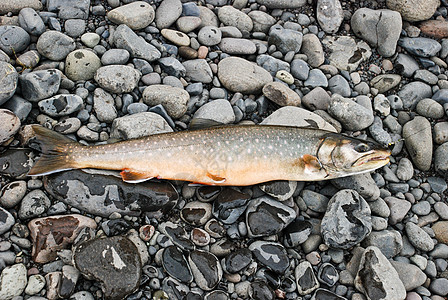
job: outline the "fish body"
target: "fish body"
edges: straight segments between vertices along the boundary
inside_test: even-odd
[[[124,181],[138,182],[153,178],[187,181],[204,184],[245,186],[275,180],[316,181],[346,176],[373,170],[388,163],[390,151],[382,148],[376,144],[317,129],[266,125],[260,125],[216,127],[206,129],[159,134],[137,139],[110,144],[91,146],[83,146],[51,130],[38,126],[33,126],[37,139],[41,142],[43,154],[31,170],[29,175],[44,175],[68,169],[94,168],[99,169],[120,170]],[[353,149],[362,145],[362,153]]]

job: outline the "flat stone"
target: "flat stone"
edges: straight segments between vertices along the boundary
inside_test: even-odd
[[[158,29],[168,28],[175,23],[177,19],[181,16],[182,12],[182,4],[180,0],[165,0],[161,2],[156,11],[155,18],[156,25]]]
[[[123,49],[108,49],[101,57],[101,61],[102,65],[114,65],[114,64],[118,65],[122,65],[126,63],[129,59],[130,58],[130,54],[127,50]]]
[[[349,130],[361,130],[366,128],[373,123],[374,119],[372,112],[363,106],[352,100],[338,95],[334,95],[331,99],[328,109],[328,112],[339,121],[340,121],[345,128]]]
[[[278,8],[282,9],[293,8],[297,8],[301,7],[306,4],[306,0],[257,0],[257,3],[265,6],[272,9]]]
[[[201,250],[195,250],[190,253],[188,260],[190,267],[196,283],[202,290],[209,291],[213,289],[218,285],[222,278],[223,273],[221,265],[217,257],[213,254],[207,251]]]
[[[391,10],[374,10],[367,8],[361,8],[355,11],[351,19],[351,25],[353,30],[356,35],[369,43],[373,47],[377,48],[380,55],[387,57],[394,55],[397,43],[400,36],[402,25],[401,17],[398,12]]]
[[[193,119],[207,119],[215,121],[224,124],[230,124],[235,122],[235,115],[231,105],[229,101],[224,99],[218,99],[209,102],[200,107],[194,114]]]
[[[168,211],[177,203],[178,197],[177,193],[169,182],[162,183],[150,181],[139,183],[138,185],[126,183],[116,176],[104,175],[104,171],[92,172],[88,173],[80,170],[74,170],[72,171],[57,173],[46,178],[44,184],[45,188],[52,196],[68,205],[72,206],[91,214],[106,217],[117,211],[122,215],[138,216],[143,212],[163,213]]]
[[[29,7],[28,7],[21,9],[18,17],[20,26],[31,35],[38,36],[42,34],[45,30],[45,25],[42,19],[34,9]]]
[[[46,212],[50,206],[51,203],[47,195],[40,190],[33,190],[25,195],[21,202],[19,211],[18,212],[18,217],[21,219],[27,219],[35,217],[40,215]]]
[[[186,72],[186,76],[192,81],[206,83],[211,83],[213,79],[213,73],[209,65],[205,59],[192,59],[190,60],[185,61],[181,64],[185,67]]]
[[[407,236],[411,244],[415,247],[423,251],[429,251],[433,250],[434,246],[434,243],[430,236],[421,228],[417,225],[411,222],[407,222],[405,227]]]
[[[356,70],[359,64],[364,61],[369,59],[371,55],[371,50],[367,43],[363,42],[356,42],[353,38],[346,36],[328,36],[322,40],[323,45],[326,47],[330,54],[328,58],[330,62],[330,64],[338,68],[338,69],[351,72]]]
[[[414,119],[406,123],[403,127],[403,138],[405,139],[405,143],[410,155],[412,160],[416,167],[423,171],[428,171],[431,165],[433,148],[431,128],[430,122],[424,117],[416,116]]]
[[[349,249],[362,241],[372,231],[371,214],[370,209],[367,203],[356,191],[346,189],[338,192],[331,198],[328,204],[326,212],[322,220],[321,230],[325,243],[331,247],[339,249]]]
[[[101,62],[97,55],[92,51],[84,49],[78,49],[68,54],[66,58],[65,71],[66,76],[70,79],[74,81],[83,80],[89,80],[93,78],[96,72],[101,66]]]
[[[278,50],[285,54],[291,51],[295,53],[299,52],[301,48],[302,44],[303,34],[297,31],[289,29],[285,29],[279,25],[275,25],[270,28],[269,34],[268,43],[275,45]]]
[[[107,13],[107,18],[116,24],[125,24],[129,27],[134,30],[138,30],[142,29],[146,27],[154,20],[155,16],[154,10],[150,4],[146,2],[142,1],[137,1],[116,8],[112,10]]]
[[[233,92],[239,92],[245,94],[249,94],[259,92],[265,84],[272,81],[272,76],[264,69],[244,59],[237,57],[229,57],[220,61],[218,65],[218,78],[225,87]]]
[[[189,94],[184,90],[180,88],[164,85],[153,85],[145,88],[143,92],[143,100],[146,104],[151,106],[155,105],[162,104],[170,116],[174,118],[179,118],[184,115],[187,110],[187,103],[190,98]]]
[[[4,151],[0,157],[0,174],[15,178],[23,176],[27,174],[30,170],[32,165],[31,154],[31,149],[9,149]]]
[[[111,137],[120,139],[125,140],[144,137],[152,134],[156,134],[168,132],[172,132],[172,129],[163,117],[158,114],[151,112],[141,112],[129,116],[125,116],[115,119],[112,124],[111,133]]]
[[[268,33],[271,26],[275,24],[276,21],[274,17],[265,12],[257,10],[253,10],[248,13],[248,16],[252,19],[253,25],[253,32],[261,32]]]
[[[323,64],[325,59],[322,45],[318,37],[314,34],[305,34],[302,39],[301,52],[307,56],[307,61],[309,65],[316,68]]]
[[[373,78],[370,83],[371,86],[378,90],[379,93],[384,93],[392,89],[397,86],[400,82],[401,80],[401,76],[397,74],[382,74]]]
[[[195,30],[196,29],[200,26],[202,22],[201,19],[197,16],[183,16],[179,18],[178,18],[176,22],[176,25],[179,30],[185,33],[188,33]]]
[[[93,101],[93,106],[97,119],[101,122],[111,123],[113,121],[117,118],[117,111],[115,107],[115,102],[112,96],[101,88],[96,88],[94,92]]]
[[[0,3],[0,14],[2,15],[6,14],[10,12],[14,14],[15,14],[19,13],[21,9],[26,8],[31,8],[38,11],[42,10],[43,6],[42,2],[39,0],[10,0],[12,1],[7,1]]]
[[[250,250],[258,261],[269,269],[279,274],[283,273],[288,269],[289,265],[289,260],[285,249],[280,243],[258,240],[260,241],[255,241],[249,245],[248,249]]]
[[[21,87],[23,97],[28,100],[34,102],[50,97],[56,94],[59,89],[62,76],[61,72],[55,69],[49,69],[47,70],[41,70],[30,72],[20,76],[19,80]]]
[[[220,21],[224,24],[228,26],[234,26],[241,31],[251,32],[253,27],[253,23],[251,18],[246,14],[230,5],[222,6],[218,11],[218,17]]]
[[[140,285],[140,279],[142,272],[142,267],[137,247],[128,239],[122,236],[115,236],[107,238],[98,238],[81,243],[75,246],[73,260],[76,267],[83,275],[100,281],[102,290],[106,298],[111,299],[123,299],[128,295],[135,291]]]
[[[317,20],[322,28],[326,33],[333,34],[337,32],[344,18],[343,12],[341,4],[339,0],[317,0],[316,11]]]
[[[374,201],[380,197],[380,192],[379,188],[376,184],[372,177],[369,173],[362,173],[364,174],[359,174],[346,177],[338,178],[331,181],[333,185],[340,189],[352,189],[358,192],[362,197],[368,201]]]
[[[26,182],[22,180],[18,181],[13,181],[7,184],[1,189],[0,196],[0,205],[5,208],[11,208],[17,205],[22,199],[25,196],[27,188],[26,186]]]
[[[422,57],[429,57],[434,56],[440,51],[442,47],[440,43],[432,39],[428,38],[419,37],[415,38],[404,37],[398,40],[398,44],[405,49],[410,53]]]
[[[132,57],[144,59],[150,62],[155,61],[161,58],[161,53],[157,48],[150,44],[140,37],[130,28],[124,24],[120,24],[116,29],[113,35],[113,41],[116,48],[125,49],[130,53]]]
[[[162,36],[173,43],[178,46],[189,46],[190,44],[190,40],[189,36],[182,32],[176,30],[168,29],[167,30],[166,28],[161,30],[161,32]]]
[[[140,72],[132,67],[125,65],[110,65],[101,67],[97,70],[94,76],[95,81],[99,84],[100,87],[110,92],[119,94],[131,92],[135,88],[136,88],[141,76]]]
[[[80,110],[82,108],[83,102],[82,98],[78,95],[66,94],[60,94],[53,97],[39,101],[38,104],[40,111],[48,115],[48,116],[55,117],[69,115]]]
[[[211,46],[219,44],[222,38],[222,33],[220,29],[218,27],[214,26],[203,26],[198,33],[198,41],[203,45],[207,46]]]
[[[398,96],[402,99],[404,108],[414,108],[419,101],[425,98],[431,98],[432,94],[432,91],[430,86],[422,82],[414,81],[404,85],[398,93]]]
[[[263,93],[267,98],[281,106],[300,106],[301,102],[300,96],[286,85],[282,83],[278,82],[272,82],[267,84],[262,88]]]
[[[191,283],[193,280],[193,275],[191,274],[191,270],[188,264],[187,260],[181,251],[176,246],[172,245],[164,249],[162,255],[162,262],[164,270],[171,276],[182,282],[187,283]]]
[[[406,289],[401,281],[397,272],[393,266],[381,252],[378,248],[371,246],[365,249],[362,255],[355,281],[355,287],[360,291],[366,294],[369,299],[406,299]]]
[[[427,118],[440,119],[445,115],[445,112],[442,105],[434,100],[432,99],[426,98],[419,101],[416,106],[416,110],[418,114],[422,116]]]
[[[29,222],[28,226],[30,230],[30,235],[33,241],[33,246],[32,257],[35,262],[40,263],[46,263],[54,260],[57,256],[57,251],[67,248],[76,238],[83,228],[90,228],[95,229],[97,225],[93,219],[83,216],[74,214],[72,215],[68,215],[54,216],[34,219]]]
[[[247,55],[254,54],[257,50],[256,46],[252,41],[244,39],[236,38],[222,38],[220,43],[219,44],[219,48],[220,46],[221,50],[231,55]]]
[[[421,23],[420,22],[419,28],[423,34],[424,33],[427,36],[437,39],[443,39],[447,37],[448,37],[448,25],[446,20],[440,20],[436,19],[438,20],[428,20]]]
[[[48,11],[57,13],[59,18],[66,19],[87,19],[89,15],[90,5],[90,0],[47,0],[47,7]]]
[[[39,38],[36,43],[36,47],[39,53],[43,56],[51,60],[58,61],[65,59],[69,53],[75,50],[76,46],[74,40],[70,37],[58,31],[54,30],[50,30],[43,33]]]
[[[30,37],[28,33],[22,28],[18,26],[10,25],[4,25],[0,27],[0,49],[10,56],[14,55],[21,52],[26,49],[30,42]]]

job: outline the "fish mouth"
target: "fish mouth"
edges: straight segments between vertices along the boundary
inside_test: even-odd
[[[374,167],[376,168],[387,164],[390,160],[391,151],[387,150],[382,150],[384,151],[377,151],[362,156],[358,159],[352,164],[352,167],[362,167],[360,166],[369,167]]]

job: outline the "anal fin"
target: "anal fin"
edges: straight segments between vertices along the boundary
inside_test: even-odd
[[[122,178],[122,180],[128,183],[140,183],[155,177],[155,176],[142,172],[134,170],[128,169],[126,168],[121,171],[120,174]]]

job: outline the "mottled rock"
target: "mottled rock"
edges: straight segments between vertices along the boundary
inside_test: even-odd
[[[12,25],[4,25],[0,27],[0,49],[4,51],[7,54],[11,56],[21,52],[26,49],[30,42],[30,37],[28,33],[22,28],[18,26]]]
[[[18,81],[19,75],[15,69],[12,65],[6,62],[1,61],[0,64],[0,105],[1,105],[10,99],[14,94],[16,90]]]
[[[351,99],[345,98],[339,95],[334,95],[331,99],[328,109],[328,112],[334,117],[341,122],[344,127],[349,130],[359,130],[364,129],[371,125],[374,121],[374,117],[371,111]]]
[[[193,276],[190,268],[186,259],[181,250],[179,250],[176,246],[172,245],[164,249],[162,255],[162,262],[164,270],[171,276],[182,282],[187,283],[191,283],[193,280]]]
[[[269,44],[275,45],[278,50],[285,54],[291,51],[295,53],[299,52],[301,48],[303,35],[302,33],[291,29],[285,29],[279,25],[275,25],[270,28],[269,34],[269,38],[268,40]]]
[[[6,109],[0,109],[0,145],[8,141],[17,133],[20,128],[21,123],[18,117],[12,112]]]
[[[137,1],[116,8],[108,12],[107,16],[109,20],[117,24],[125,24],[129,27],[134,30],[138,30],[142,29],[146,27],[154,20],[155,16],[154,10],[150,4],[146,2],[142,1]]]
[[[273,242],[259,240],[252,243],[248,247],[258,261],[273,271],[280,274],[284,273],[289,267],[289,260],[285,248],[281,244]]]
[[[429,57],[434,56],[440,51],[442,47],[440,43],[435,40],[428,38],[420,37],[414,38],[404,37],[399,39],[398,44],[412,54],[422,57]]]
[[[378,90],[379,93],[384,93],[395,87],[399,84],[401,80],[401,76],[397,74],[382,74],[375,77],[371,80],[370,85]]]
[[[300,295],[305,295],[309,294],[321,286],[317,279],[315,275],[311,264],[307,261],[303,261],[296,267],[295,272],[295,277],[296,281],[297,289]]]
[[[25,289],[27,282],[27,270],[24,264],[20,263],[21,264],[15,264],[11,266],[4,268],[1,274],[0,293],[0,298],[2,299],[9,300],[17,296],[20,296]]]
[[[115,103],[113,97],[107,92],[100,88],[96,88],[94,92],[93,101],[93,106],[97,118],[100,122],[104,122],[109,123],[115,120],[117,116],[117,111],[115,107]]]
[[[215,255],[209,252],[201,250],[195,250],[190,253],[188,260],[190,267],[196,283],[201,289],[208,291],[214,289],[218,284],[221,280],[223,274],[221,265],[219,261]]]
[[[47,211],[51,204],[50,200],[45,193],[40,190],[33,190],[25,195],[21,202],[19,211],[18,212],[18,217],[21,219],[27,219],[39,216]]]
[[[170,116],[174,118],[179,118],[184,115],[187,110],[187,104],[190,97],[188,93],[184,90],[180,88],[164,85],[152,85],[145,88],[143,92],[143,101],[148,105],[152,106],[162,104],[165,109]]]
[[[224,124],[229,124],[234,123],[235,119],[235,114],[231,105],[229,101],[224,99],[216,99],[201,106],[194,114],[193,119],[207,119],[215,121]]]
[[[40,100],[50,97],[56,94],[59,89],[61,80],[62,74],[61,72],[55,69],[49,69],[47,70],[40,70],[27,73],[20,76],[19,79],[20,84],[23,98],[30,101],[34,102]]]
[[[104,89],[110,92],[115,93],[127,93],[132,91],[136,87],[141,76],[141,72],[137,70],[132,67],[123,65],[110,65],[101,67],[97,70],[94,76],[95,81]]]
[[[68,54],[66,58],[65,71],[66,76],[70,79],[74,81],[83,80],[89,80],[93,78],[96,72],[101,66],[101,62],[97,55],[92,51],[84,49],[78,49]]]
[[[433,148],[431,128],[430,122],[424,117],[417,116],[412,120],[406,123],[403,127],[403,137],[405,140],[406,147],[408,150],[412,160],[416,166],[419,170],[428,171],[431,165]]]
[[[346,36],[328,36],[322,40],[323,45],[326,47],[330,54],[328,58],[329,58],[330,64],[336,67],[341,70],[345,70],[350,72],[356,70],[358,66],[361,62],[366,60],[370,58],[371,54],[371,50],[367,43],[363,42],[356,42],[353,38]]]
[[[429,19],[434,13],[440,4],[440,0],[412,0],[408,1],[400,0],[387,0],[386,4],[388,8],[399,12],[404,20],[412,22],[417,21],[421,21]]]
[[[283,83],[277,82],[271,82],[264,85],[262,90],[264,95],[269,99],[274,102],[281,106],[300,106],[301,102],[300,96]]]
[[[83,102],[82,98],[78,95],[66,94],[60,94],[53,97],[39,101],[38,104],[40,111],[52,117],[55,117],[69,115],[80,110],[82,108]]]
[[[57,61],[65,59],[68,54],[74,50],[76,46],[74,40],[70,37],[58,31],[54,30],[44,32],[37,41],[36,46],[37,49],[41,55],[51,60]]]
[[[326,33],[333,34],[337,32],[344,18],[343,12],[341,4],[339,0],[318,0],[316,7],[316,14],[319,24]]]
[[[116,47],[118,48],[127,50],[131,55],[132,57],[144,59],[150,62],[157,60],[161,57],[160,51],[152,45],[148,43],[142,38],[137,35],[134,31],[125,24],[120,24],[116,29],[113,35],[113,41]]]
[[[407,222],[405,227],[406,231],[406,233],[411,244],[417,248],[423,251],[431,251],[434,247],[434,243],[430,236],[421,228],[417,225],[411,222]]]

